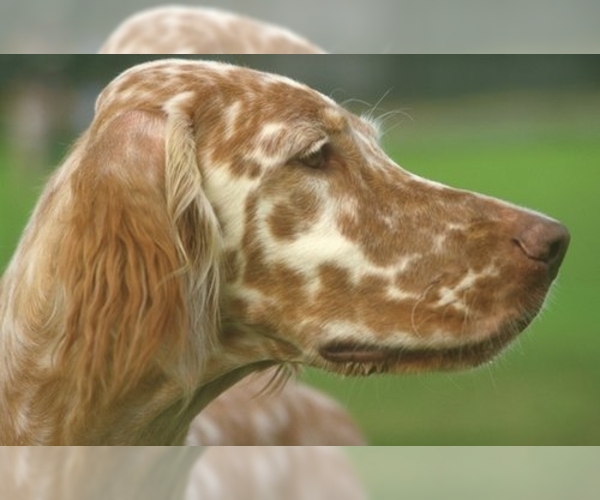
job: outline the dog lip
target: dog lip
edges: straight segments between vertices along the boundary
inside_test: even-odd
[[[342,343],[335,342],[324,346],[319,350],[319,354],[328,361],[336,363],[381,363],[404,364],[412,362],[423,362],[440,357],[449,356],[454,349],[412,348],[399,347],[395,348],[346,342]]]
[[[356,362],[369,363],[386,361],[390,356],[390,349],[369,345],[364,345],[349,343],[336,343],[326,345],[319,350],[320,355],[326,360],[334,362]]]
[[[342,342],[338,341],[330,342],[319,349],[320,356],[326,360],[337,364],[350,363],[370,363],[384,365],[387,370],[393,371],[394,367],[417,365],[425,368],[429,366],[433,369],[439,368],[448,369],[478,365],[493,358],[516,334],[498,333],[478,342],[468,343],[455,347],[425,348],[395,347],[379,346],[372,344],[365,344],[349,341]]]

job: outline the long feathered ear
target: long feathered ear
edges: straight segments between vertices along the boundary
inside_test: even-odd
[[[187,385],[194,383],[199,375],[203,362],[207,356],[199,357],[198,353],[212,353],[218,348],[218,341],[221,276],[222,237],[218,220],[209,200],[204,196],[200,169],[197,163],[197,157],[195,139],[190,118],[174,109],[169,109],[166,127],[166,158],[165,181],[167,209],[175,230],[175,240],[179,256],[185,267],[181,269],[183,284],[187,291],[189,327],[193,333],[188,340],[193,344],[186,352],[188,358],[173,366],[177,371],[174,375]]]
[[[74,368],[79,397],[94,404],[121,396],[145,378],[165,375],[177,378],[185,389],[192,390],[201,373],[203,361],[216,344],[218,317],[220,232],[213,210],[203,194],[201,174],[197,164],[191,128],[184,117],[141,111],[128,111],[106,123],[92,127],[80,147],[81,160],[71,175],[71,203],[67,220],[68,232],[56,263],[56,268],[64,290],[65,334],[57,353]]]

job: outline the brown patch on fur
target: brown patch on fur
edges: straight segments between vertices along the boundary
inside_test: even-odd
[[[273,207],[270,215],[268,221],[271,232],[276,239],[289,240],[293,240],[297,238],[304,232],[308,230],[320,218],[320,202],[318,197],[308,189],[304,189],[300,186],[291,186],[293,190],[292,194],[288,200],[276,203]]]

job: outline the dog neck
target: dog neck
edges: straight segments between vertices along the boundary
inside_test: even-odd
[[[73,396],[79,379],[67,367],[52,364],[52,342],[38,342],[19,328],[16,322],[7,322],[10,315],[4,314],[5,321],[0,327],[0,406],[2,410],[0,421],[0,445],[183,445],[191,421],[218,395],[249,374],[273,366],[275,357],[264,348],[251,350],[249,346],[256,343],[247,336],[223,333],[223,344],[208,358],[204,369],[193,383],[192,390],[184,390],[176,379],[168,374],[152,368],[130,390],[116,398],[104,397],[103,388],[99,386],[91,403],[83,405]],[[1,300],[0,311],[11,302]],[[6,290],[0,289],[0,299],[4,299]]]

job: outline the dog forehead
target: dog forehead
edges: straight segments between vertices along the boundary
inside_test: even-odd
[[[309,122],[331,136],[349,129],[349,114],[330,98],[304,84],[283,76],[218,62],[169,59],[140,64],[124,72],[107,85],[98,98],[96,104],[96,114],[123,108],[138,107],[161,108],[167,112],[187,109],[190,113],[194,108],[218,105],[226,118],[252,110],[252,116],[261,117],[266,122],[286,123],[290,125]]]
[[[128,91],[137,91],[152,88],[156,90],[161,89],[171,89],[171,95],[179,91],[188,91],[196,87],[228,82],[231,89],[238,89],[247,85],[249,79],[266,82],[284,81],[284,77],[267,73],[262,73],[254,70],[216,61],[197,61],[182,59],[163,59],[136,65],[124,71],[113,79],[104,89],[98,98],[97,105],[106,101],[107,97],[115,93],[123,94]],[[294,86],[300,86],[301,84],[285,78],[287,84]]]

